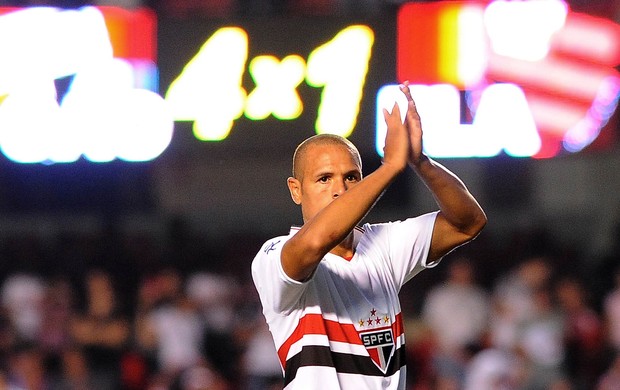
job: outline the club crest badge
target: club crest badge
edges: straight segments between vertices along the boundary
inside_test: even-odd
[[[360,338],[367,350],[372,360],[379,369],[385,374],[394,352],[395,346],[394,338],[391,321],[389,316],[380,314],[373,308],[370,312],[369,318],[363,318],[358,321],[358,331]]]

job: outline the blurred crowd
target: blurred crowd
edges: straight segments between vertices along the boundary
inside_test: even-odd
[[[491,389],[564,390],[589,389],[608,390],[620,388],[620,316],[620,272],[616,272],[614,288],[603,295],[601,311],[596,309],[585,280],[577,274],[565,273],[547,254],[527,257],[514,267],[497,276],[491,289],[484,288],[475,282],[475,269],[470,259],[463,257],[453,259],[444,265],[447,269],[447,278],[426,292],[420,316],[411,319],[410,331],[413,335],[408,341],[413,361],[418,362],[419,367],[412,367],[417,389]]]
[[[181,389],[269,389],[272,383],[280,384],[281,371],[249,274],[249,262],[260,245],[247,237],[233,237],[227,243],[215,244],[198,235],[189,234],[183,223],[174,220],[165,236],[154,232],[125,234],[111,228],[103,232],[64,233],[47,237],[25,234],[8,235],[0,240],[0,389],[52,390]]]
[[[174,219],[163,232],[121,232],[112,226],[97,233],[62,233],[46,236],[23,234],[4,235],[0,240],[0,389],[57,390],[154,390],[175,389],[184,390],[281,389],[281,370],[250,276],[250,262],[265,238],[244,234],[213,240],[196,232],[181,219]],[[409,386],[410,390],[487,389],[543,390],[620,389],[620,264],[617,251],[596,261],[581,258],[578,252],[553,242],[544,232],[532,231],[501,244],[485,235],[444,258],[438,267],[420,273],[401,290],[407,342]]]

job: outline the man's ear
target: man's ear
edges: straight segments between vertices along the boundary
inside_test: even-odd
[[[298,205],[301,204],[301,182],[293,177],[289,177],[287,180],[287,185],[289,189],[291,196],[292,200]]]

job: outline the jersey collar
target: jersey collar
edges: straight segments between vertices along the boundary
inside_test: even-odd
[[[356,226],[354,229],[354,240],[353,244],[354,252],[361,238],[365,232],[363,228],[364,227]],[[301,225],[292,225],[290,229],[289,235],[291,235],[291,236],[295,234],[301,229]],[[349,261],[352,259],[346,259],[345,257],[345,260]]]

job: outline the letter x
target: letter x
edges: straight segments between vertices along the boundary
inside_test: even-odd
[[[305,79],[305,60],[296,54],[285,57],[281,62],[274,56],[256,56],[249,65],[249,71],[257,87],[247,97],[245,112],[246,116],[254,120],[264,119],[272,113],[274,117],[285,120],[297,118],[301,114],[303,107],[301,100],[296,90],[297,86]]]

